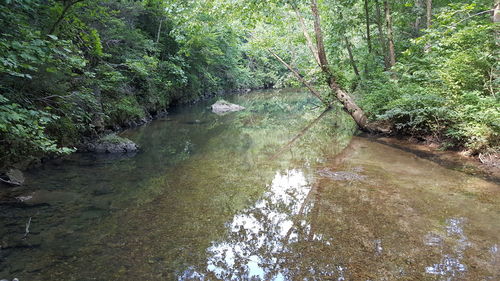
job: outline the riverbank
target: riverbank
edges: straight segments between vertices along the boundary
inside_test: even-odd
[[[102,122],[94,119],[94,123],[88,125],[87,127],[92,128],[92,131],[84,133],[85,132],[78,133],[79,137],[71,139],[74,142],[66,143],[64,147],[61,147],[67,151],[62,153],[45,152],[41,151],[35,154],[21,156],[16,162],[3,161],[0,165],[0,175],[5,175],[8,171],[12,169],[20,171],[25,171],[34,168],[39,168],[44,163],[56,159],[63,159],[69,155],[76,152],[89,152],[89,146],[105,136],[119,134],[126,130],[146,125],[155,120],[167,116],[168,111],[166,110],[181,106],[198,103],[219,96],[229,96],[237,94],[247,93],[255,89],[234,89],[229,91],[205,94],[189,100],[173,102],[167,107],[159,109],[150,113],[146,108],[140,108],[142,115],[138,117],[122,120],[118,122],[105,125],[96,123]],[[0,185],[8,183],[0,182]]]
[[[496,181],[500,181],[500,166],[498,156],[496,155],[489,156],[489,161],[485,161],[481,158],[481,154],[473,156],[467,154],[463,152],[451,150],[442,150],[439,143],[435,142],[428,142],[420,141],[410,136],[400,135],[395,134],[383,136],[365,133],[361,133],[362,136],[380,143],[386,144],[414,154],[419,157],[425,158],[448,167],[473,175],[478,175],[486,179]],[[108,127],[100,132],[96,132],[92,137],[84,137],[78,142],[70,146],[76,147],[75,152],[88,152],[89,145],[97,141],[104,136],[119,134],[123,131],[145,125],[159,118],[165,117],[168,114],[166,108],[147,116],[126,121],[121,124],[116,124]],[[63,159],[69,155],[52,155],[30,156],[22,161],[5,165],[5,162],[0,169],[0,175],[5,173],[10,169],[25,171],[29,169],[40,167],[44,163],[56,158]],[[223,93],[203,95],[195,100],[192,100],[182,103],[175,104],[172,108],[189,104],[199,103],[219,95],[225,97],[237,94],[249,93],[253,89],[241,89]]]
[[[481,159],[481,158],[485,159],[480,155],[468,155],[465,151],[449,150],[440,149],[440,143],[419,141],[411,137],[395,136],[390,137],[377,135],[362,134],[360,135],[374,141],[394,147],[413,154],[418,157],[430,160],[446,167],[472,175],[479,176],[485,179],[500,183],[500,158],[496,155],[489,156],[492,160],[486,161]]]

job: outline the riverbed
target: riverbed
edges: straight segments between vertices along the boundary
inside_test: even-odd
[[[355,136],[355,123],[338,107],[324,113],[316,101],[302,90],[273,90],[230,96],[227,100],[245,106],[245,110],[220,116],[212,113],[209,107],[215,100],[175,108],[167,116],[142,127],[128,130],[122,134],[140,145],[141,149],[137,154],[113,155],[76,154],[61,160],[52,161],[27,173],[25,186],[8,190],[10,198],[0,202],[0,278],[26,280],[500,280],[500,187],[497,183],[444,166],[400,149]]]

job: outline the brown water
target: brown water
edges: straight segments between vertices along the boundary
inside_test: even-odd
[[[246,111],[220,116],[211,113],[207,103],[178,109],[166,118],[124,133],[143,147],[139,154],[124,156],[98,156],[78,154],[65,160],[51,163],[29,173],[26,187],[6,191],[11,199],[4,199],[0,205],[0,278],[27,280],[500,280],[500,188],[497,184],[444,167],[406,152],[359,137],[352,137],[354,125],[341,110],[331,110],[315,121],[321,113],[305,93],[298,91],[266,91],[231,97],[232,101],[247,107]],[[24,238],[27,223],[31,217],[29,234]]]

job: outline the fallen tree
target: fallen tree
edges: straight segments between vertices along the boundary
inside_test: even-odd
[[[342,104],[343,108],[353,119],[361,130],[374,133],[387,133],[391,131],[387,126],[383,126],[376,122],[368,122],[368,119],[365,113],[355,102],[352,96],[346,91],[340,87],[334,74],[333,74],[329,65],[324,45],[323,35],[321,27],[321,21],[316,0],[311,0],[311,10],[314,21],[314,31],[316,42],[314,45],[311,38],[308,34],[303,18],[295,7],[296,12],[308,46],[326,79],[328,85],[336,99]],[[269,49],[272,55],[290,70],[299,81],[315,96],[327,106],[330,107],[331,105],[327,103],[326,99],[322,98],[318,91],[313,88],[298,72],[275,53]]]

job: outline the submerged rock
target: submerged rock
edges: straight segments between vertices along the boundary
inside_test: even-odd
[[[64,202],[74,202],[80,200],[80,195],[76,193],[72,192],[54,191],[42,190],[38,190],[33,192],[15,197],[19,202],[26,206],[45,206],[59,203]]]
[[[112,134],[104,137],[92,143],[88,144],[87,148],[89,152],[102,153],[125,153],[136,152],[138,149],[138,145],[126,138],[120,137],[116,135]]]
[[[25,180],[23,173],[20,170],[16,169],[9,169],[5,174],[0,177],[0,181],[7,184],[15,186],[19,186],[23,184]]]
[[[220,100],[211,106],[213,112],[220,115],[232,112],[240,111],[245,109],[245,107],[235,104],[233,104],[223,100]]]
[[[324,177],[330,178],[330,179],[338,181],[346,181],[363,180],[367,177],[354,172],[341,171],[333,172],[326,169],[318,170],[318,174]]]
[[[209,123],[206,121],[195,120],[193,121],[189,121],[183,122],[184,124],[191,125],[197,125]]]

